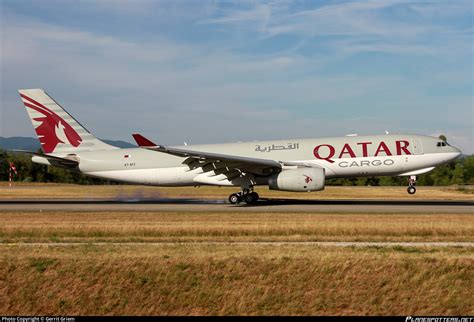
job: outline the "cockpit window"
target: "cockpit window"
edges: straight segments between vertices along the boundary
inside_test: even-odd
[[[447,145],[447,143],[445,142],[437,142],[437,146],[439,147],[443,147]]]

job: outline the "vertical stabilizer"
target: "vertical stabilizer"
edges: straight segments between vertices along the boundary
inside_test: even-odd
[[[95,137],[77,121],[42,89],[24,89],[19,91],[20,95],[34,127],[40,142],[43,153],[72,153],[82,151],[89,151],[117,149],[118,148],[103,142]]]

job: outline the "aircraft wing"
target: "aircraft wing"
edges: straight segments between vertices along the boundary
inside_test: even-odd
[[[284,161],[237,156],[203,151],[196,151],[185,149],[162,146],[156,144],[139,134],[132,134],[139,147],[155,151],[186,158],[183,164],[189,165],[189,171],[200,168],[205,172],[213,171],[217,175],[224,174],[226,179],[230,181],[234,179],[242,176],[246,173],[250,173],[260,175],[268,175],[280,172],[284,166],[313,167],[321,168],[320,166],[312,163],[293,161]]]
[[[188,165],[192,171],[197,168],[202,168],[204,172],[213,171],[217,174],[224,174],[229,181],[241,176],[244,173],[250,173],[264,175],[280,172],[284,163],[275,160],[236,156],[224,154],[201,151],[197,151],[163,146],[156,144],[139,134],[133,134],[134,139],[140,147],[155,151],[186,158],[183,163]]]

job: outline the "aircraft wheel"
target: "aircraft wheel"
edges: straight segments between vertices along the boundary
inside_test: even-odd
[[[244,196],[244,200],[247,204],[251,204],[255,202],[256,202],[256,195],[255,197],[254,193],[249,193]]]
[[[407,188],[407,192],[410,194],[415,194],[416,192],[416,188],[414,186],[410,186]]]
[[[229,202],[232,204],[237,204],[241,201],[239,196],[235,193],[229,196]]]
[[[254,202],[258,201],[259,200],[259,196],[258,193],[254,192],[250,193],[254,196]]]

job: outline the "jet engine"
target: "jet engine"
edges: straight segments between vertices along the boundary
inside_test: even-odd
[[[301,168],[286,170],[271,176],[268,181],[269,188],[272,190],[278,190],[300,192],[306,192],[324,190],[325,184],[325,170],[322,168],[316,168],[304,167],[306,168]]]

